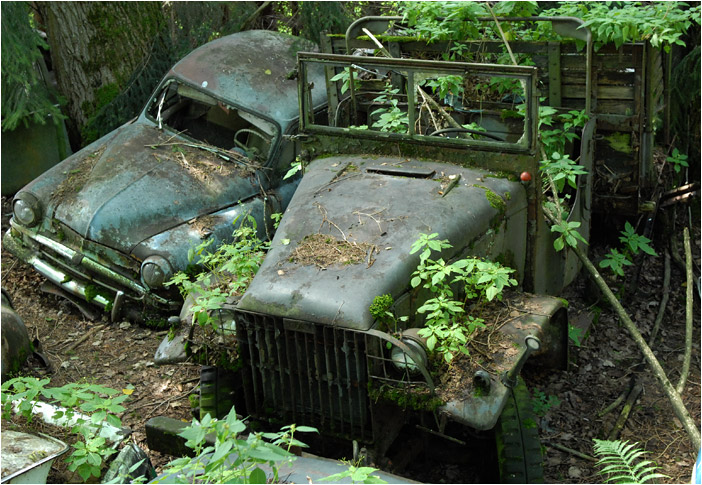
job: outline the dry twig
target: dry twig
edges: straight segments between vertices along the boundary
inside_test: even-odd
[[[106,329],[106,324],[96,326],[91,329],[79,339],[75,342],[70,345],[61,352],[66,353],[71,351],[99,330]]]
[[[594,462],[598,462],[597,458],[588,455],[581,452],[556,443],[548,442],[544,442],[544,445],[573,455],[579,458]]]
[[[643,389],[641,381],[637,379],[628,396],[626,402],[618,419],[607,437],[608,440],[616,440],[621,432],[633,408],[635,403]]]

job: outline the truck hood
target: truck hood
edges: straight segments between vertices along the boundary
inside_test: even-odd
[[[187,142],[160,131],[148,122],[138,122],[121,127],[106,143],[91,145],[46,174],[50,180],[38,181],[25,189],[43,195],[44,202],[55,218],[85,238],[128,254],[139,242],[201,215],[208,214],[256,194],[258,190],[254,172],[219,157],[210,151],[183,145],[173,145],[179,141]],[[47,186],[52,186],[52,194],[47,194]]]
[[[415,160],[364,156],[339,156],[314,160],[309,166],[282,220],[265,261],[239,304],[239,309],[287,318],[364,330],[372,327],[373,319],[368,309],[375,296],[389,294],[396,298],[408,290],[410,276],[419,262],[419,253],[410,254],[411,245],[423,233],[437,233],[441,239],[448,239],[454,247],[441,254],[445,261],[461,253],[490,229],[491,225],[514,213],[527,211],[526,192],[520,183],[497,177],[485,171],[445,164]],[[327,235],[321,241],[333,244],[338,240],[365,247],[366,254],[361,262],[349,264],[341,259],[336,262],[301,264],[295,260],[312,234]]]

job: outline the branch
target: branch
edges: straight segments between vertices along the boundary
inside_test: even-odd
[[[693,281],[692,258],[689,228],[685,226],[684,233],[684,242],[686,262],[686,281],[687,285],[686,292],[686,344],[683,365],[680,378],[676,390],[678,394],[682,394],[689,373],[692,341],[693,299]]]
[[[264,1],[244,22],[240,30],[248,30],[250,26],[263,12],[271,3],[271,1]]]
[[[598,412],[597,416],[601,418],[615,409],[622,403],[631,389],[629,388],[621,393],[613,402],[604,409]]]
[[[612,429],[608,435],[607,439],[611,441],[616,440],[621,432],[633,408],[635,403],[643,389],[641,382],[638,379],[630,391],[625,404],[620,414],[620,415]]]
[[[649,345],[653,345],[663,319],[669,298],[670,290],[671,266],[670,260],[671,258],[670,253],[667,249],[665,252],[663,290],[663,294],[659,308],[649,340]]]
[[[681,399],[680,395],[669,381],[664,370],[637,328],[613,293],[588,257],[577,247],[569,247],[581,261],[583,265],[592,276],[594,281],[615,310],[621,322],[626,328],[643,354],[646,361],[661,385],[673,408],[675,414],[681,422],[688,434],[694,449],[700,449],[700,429],[694,422]]]
[[[78,340],[61,351],[64,353],[68,353],[74,349],[86,340],[92,335],[98,331],[107,328],[107,325],[103,324],[92,328]]]
[[[464,127],[454,119],[430,96],[419,86],[416,88],[424,100],[430,104],[432,108],[436,109],[442,117],[448,122],[451,127],[461,129]],[[392,58],[390,54],[373,34],[364,28],[363,30],[376,45],[380,48],[382,53],[387,57]]]
[[[509,42],[508,42],[499,22],[492,9],[488,2],[484,2],[490,12],[494,20],[499,32],[502,39],[506,47],[512,62],[515,66],[518,65],[510,46]]]
[[[598,462],[598,459],[589,455],[583,453],[577,450],[572,449],[564,446],[557,443],[548,442],[544,442],[544,445],[573,455],[579,458],[594,462]]]
[[[701,439],[699,426],[693,421],[680,396],[667,377],[664,370],[639,331],[617,298],[602,277],[597,269],[587,256],[577,245],[569,247],[580,260],[585,268],[591,275],[594,281],[602,293],[612,306],[621,322],[626,328],[641,351],[646,361],[661,385],[672,406],[675,413],[688,434],[695,450],[700,448]],[[562,223],[560,205],[558,207],[557,219],[545,211],[546,215],[554,225]],[[556,194],[555,199],[558,200],[557,192],[552,180],[549,176],[552,191]]]

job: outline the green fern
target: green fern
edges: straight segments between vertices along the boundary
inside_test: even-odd
[[[605,483],[614,482],[619,484],[626,483],[632,483],[641,484],[656,478],[668,478],[664,475],[656,472],[657,467],[651,460],[639,460],[646,452],[638,448],[638,443],[629,444],[628,441],[611,441],[594,439],[594,452],[600,459],[596,465],[603,467],[598,473],[602,475],[609,475]]]

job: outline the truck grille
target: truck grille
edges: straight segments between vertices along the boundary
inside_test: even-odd
[[[238,311],[236,320],[238,340],[244,367],[243,371],[247,412],[253,416],[282,418],[283,423],[314,426],[329,434],[364,439],[371,439],[367,384],[366,342],[364,334],[349,330],[242,311]]]

